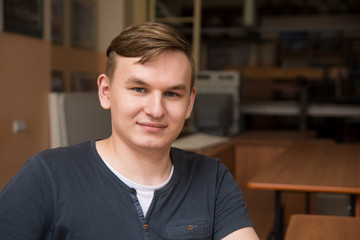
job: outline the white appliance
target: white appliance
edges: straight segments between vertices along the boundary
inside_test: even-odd
[[[93,139],[105,138],[111,135],[111,119],[109,110],[104,110],[100,105],[97,92],[76,92],[62,93],[52,92],[49,96],[50,129],[51,143],[51,148],[74,144]]]
[[[206,71],[200,71],[196,73],[195,78],[195,85],[197,89],[197,95],[198,97],[203,94],[209,94],[220,95],[218,94],[231,95],[232,97],[232,112],[233,120],[231,125],[228,130],[228,135],[235,135],[239,134],[242,130],[240,124],[240,91],[240,73],[236,71],[220,71],[208,70]],[[191,131],[196,132],[197,128],[194,123],[194,118],[193,114],[190,120]]]

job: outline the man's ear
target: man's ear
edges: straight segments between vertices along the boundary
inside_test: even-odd
[[[97,82],[98,88],[98,94],[100,102],[100,105],[105,109],[110,109],[111,105],[110,96],[110,81],[106,75],[105,74],[101,74],[98,78]]]
[[[186,114],[186,119],[187,119],[191,116],[191,112],[192,112],[195,100],[196,94],[196,89],[197,88],[193,87],[190,97],[190,98]]]

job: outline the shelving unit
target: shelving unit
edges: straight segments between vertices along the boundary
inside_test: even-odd
[[[321,67],[332,66],[343,66],[347,65],[352,61],[353,53],[352,49],[353,45],[351,40],[344,37],[342,31],[302,31],[298,32],[294,31],[292,32],[284,32],[280,33],[280,38],[278,42],[277,53],[277,61],[280,66],[303,67],[317,65]]]
[[[193,0],[193,16],[164,16],[166,17],[159,16],[156,10],[158,5],[162,2],[158,0],[150,0],[149,11],[149,17],[150,21],[167,23],[168,24],[192,24],[192,48],[195,65],[195,70],[199,70],[200,62],[200,52],[201,30],[201,18],[202,0]]]

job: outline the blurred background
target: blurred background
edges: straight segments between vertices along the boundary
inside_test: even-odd
[[[358,141],[360,119],[360,1],[356,0],[221,0],[185,0],[179,1],[158,0],[0,0],[0,70],[1,84],[0,153],[0,189],[30,156],[46,148],[73,143],[83,140],[80,136],[106,125],[109,120],[108,112],[102,112],[96,100],[96,80],[98,75],[104,71],[106,59],[105,50],[111,39],[130,24],[146,21],[156,21],[169,23],[182,31],[191,42],[196,63],[199,94],[199,102],[196,114],[200,117],[192,119],[187,123],[184,132],[202,131],[224,136],[235,136],[247,131],[260,129],[305,131],[312,130],[320,137],[329,137],[340,141]],[[92,122],[81,119],[70,119],[73,114],[80,113],[87,119],[92,119],[91,109],[86,109],[91,102],[97,116],[102,116]],[[99,132],[91,133],[87,138],[107,136],[110,130],[105,127]],[[221,100],[218,107],[208,110],[209,101],[217,97]],[[78,106],[70,100],[79,95]],[[74,131],[84,125],[78,136]],[[72,113],[67,113],[67,106],[72,106]],[[201,119],[215,119],[211,124]],[[70,126],[78,120],[78,125]]]

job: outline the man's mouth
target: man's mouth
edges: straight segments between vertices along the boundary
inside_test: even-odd
[[[161,123],[145,122],[137,122],[137,126],[138,125],[144,129],[151,132],[158,132],[166,128],[168,126],[165,124]]]

